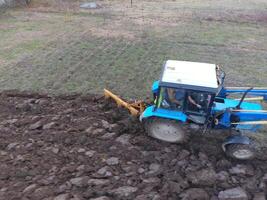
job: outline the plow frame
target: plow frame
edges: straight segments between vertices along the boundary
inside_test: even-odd
[[[125,101],[116,95],[114,94],[110,91],[106,89],[104,89],[104,95],[106,99],[108,99],[110,98],[114,100],[118,106],[119,107],[123,107],[129,110],[129,111],[133,116],[137,117],[145,110],[146,106],[144,102],[140,100],[138,101],[134,101],[133,103],[129,103]]]

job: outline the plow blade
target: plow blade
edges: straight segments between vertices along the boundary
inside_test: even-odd
[[[145,109],[145,103],[142,101],[136,101],[133,103],[129,103],[123,100],[119,97],[108,90],[106,89],[104,89],[104,94],[105,98],[110,98],[114,100],[119,107],[121,107],[121,106],[127,109],[128,109],[131,114],[131,115],[135,116],[139,116]]]

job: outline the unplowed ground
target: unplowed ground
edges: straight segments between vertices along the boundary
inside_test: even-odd
[[[140,200],[151,199],[173,200],[182,199],[186,200],[217,199],[225,189],[240,187],[237,192],[244,192],[248,199],[266,196],[267,157],[264,152],[256,159],[250,162],[239,162],[228,159],[221,150],[220,145],[222,138],[221,134],[201,135],[197,130],[191,132],[191,139],[189,143],[184,145],[179,145],[160,142],[148,137],[139,122],[98,96],[84,96],[78,95],[53,97],[45,95],[10,92],[1,93],[0,105],[0,200],[39,200],[43,199],[50,200],[81,200],[98,198],[102,200],[113,199],[136,199]]]
[[[91,10],[79,9],[80,1],[60,0],[33,0],[29,7],[9,10],[0,15],[0,90],[13,89],[47,92],[59,94],[72,92],[91,93],[100,93],[105,86],[124,97],[139,98],[150,95],[151,84],[160,77],[162,65],[168,59],[213,63],[220,64],[227,74],[225,83],[229,86],[266,86],[267,44],[267,18],[266,14],[267,4],[266,0],[241,0],[237,1],[227,0],[223,1],[217,0],[188,0],[166,1],[134,0],[131,7],[130,1],[110,0],[98,1],[99,8]]]

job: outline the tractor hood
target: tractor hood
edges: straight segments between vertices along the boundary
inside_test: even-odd
[[[188,89],[204,91],[210,92],[217,93],[219,85],[218,84],[216,72],[216,65],[214,64],[203,63],[183,61],[169,60],[164,63],[163,70],[159,84],[159,86],[162,86]]]

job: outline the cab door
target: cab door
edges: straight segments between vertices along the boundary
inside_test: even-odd
[[[207,121],[206,120],[210,113],[213,100],[215,95],[211,93],[207,92],[191,90],[188,90],[186,93],[185,113],[187,114],[189,119],[194,122],[198,124],[203,124]]]

